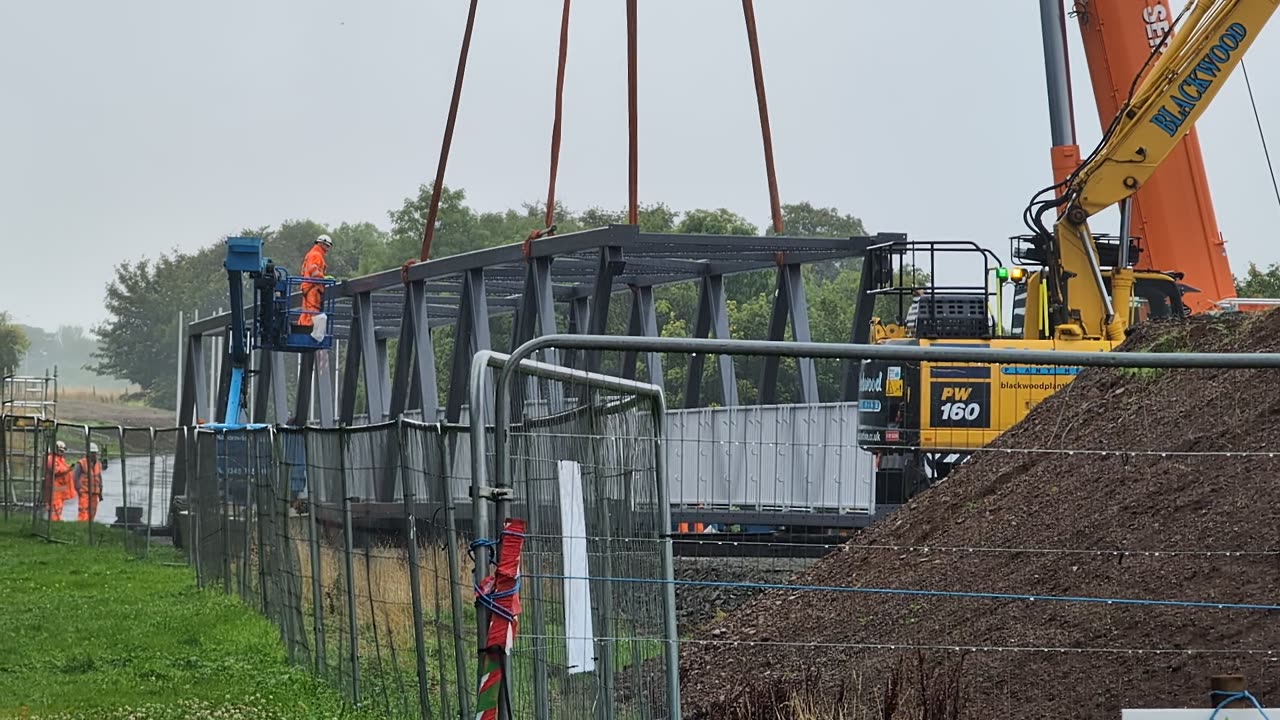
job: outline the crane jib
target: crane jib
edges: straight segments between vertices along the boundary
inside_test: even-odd
[[[1229,62],[1233,54],[1240,46],[1249,32],[1242,23],[1232,23],[1226,30],[1178,86],[1175,92],[1169,96],[1169,101],[1177,110],[1170,109],[1169,104],[1162,105],[1149,121],[1165,131],[1170,137],[1174,137],[1199,102],[1218,78],[1224,65]]]

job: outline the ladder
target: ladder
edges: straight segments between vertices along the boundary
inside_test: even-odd
[[[56,420],[58,388],[56,368],[53,373],[40,376],[25,376],[11,375],[0,378],[0,480],[0,505],[4,506],[6,515],[12,507],[32,507],[38,502],[42,484],[43,455],[50,443]]]

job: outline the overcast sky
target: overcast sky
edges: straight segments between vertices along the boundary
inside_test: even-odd
[[[296,219],[386,222],[386,212],[434,174],[467,0],[226,0],[212,4],[162,0],[10,0],[0,3],[0,86],[7,110],[0,115],[0,234],[4,246],[0,308],[36,326],[102,321],[102,293],[117,263],[176,249],[193,250],[238,229]],[[757,6],[782,198],[838,208],[862,217],[871,231],[903,231],[918,239],[962,238],[986,243],[1004,255],[1030,193],[1050,183],[1049,140],[1037,3],[1030,0],[984,0],[980,3],[759,0]],[[681,208],[728,207],[764,226],[769,210],[741,5],[735,0],[643,0],[640,7],[641,198]],[[447,182],[481,209],[503,209],[545,195],[559,0],[482,0]],[[577,0],[573,12],[559,196],[570,208],[622,207],[626,197],[625,21],[623,0]],[[1233,267],[1280,261],[1280,218],[1242,79],[1237,71],[1199,124],[1216,209]],[[1280,28],[1265,29],[1247,60],[1273,150],[1280,154]],[[1077,31],[1071,27],[1079,143],[1090,148],[1100,135]]]

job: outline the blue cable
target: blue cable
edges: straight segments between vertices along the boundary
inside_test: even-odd
[[[1200,601],[1156,600],[1078,596],[1034,595],[984,592],[943,591],[864,587],[815,586],[764,583],[738,583],[734,582],[674,580],[670,584],[691,586],[819,592],[857,593],[985,599],[1091,603],[1125,605],[1273,611],[1280,610],[1280,605],[1273,605],[1238,603],[1223,603]],[[666,580],[645,578],[587,577],[532,574],[528,577],[544,579],[603,581],[624,583],[667,584]]]
[[[523,577],[517,577],[514,585],[509,591],[487,593],[483,592],[479,583],[473,583],[473,589],[478,603],[509,622],[515,622],[515,616],[497,604],[497,600],[519,594]],[[475,560],[475,550],[479,548],[486,548],[489,553],[489,561],[496,565],[499,541],[485,538],[478,538],[470,543],[468,551],[471,558]],[[524,538],[525,534],[503,529],[500,535]]]
[[[1213,695],[1223,695],[1227,696],[1215,708],[1209,719],[1212,720],[1217,717],[1219,711],[1224,709],[1227,704],[1240,700],[1249,700],[1265,720],[1270,720],[1260,703],[1252,694],[1247,691],[1235,692],[1214,690],[1210,693]]]

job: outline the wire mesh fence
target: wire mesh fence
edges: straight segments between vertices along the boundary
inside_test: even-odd
[[[718,718],[1081,716],[1117,716],[1122,708],[1204,706],[1211,675],[1241,673],[1261,698],[1280,692],[1270,668],[1280,648],[1268,619],[1278,607],[1269,588],[1278,582],[1273,480],[1280,454],[1274,442],[1277,366],[1231,369],[1185,351],[1215,350],[1246,337],[1239,328],[1206,320],[1199,329],[1150,328],[1132,340],[1138,351],[1154,343],[1164,358],[1131,360],[1131,367],[1089,367],[1089,362],[943,361],[920,357],[853,363],[852,394],[840,402],[781,408],[771,416],[757,408],[689,408],[668,412],[668,448],[680,637],[680,694],[685,717]],[[844,491],[836,450],[867,458],[871,503],[826,503]],[[510,423],[512,478],[518,477],[528,449],[521,425],[535,426],[526,410]],[[797,418],[816,417],[829,409],[813,430],[797,433]],[[582,436],[626,439],[629,430],[615,428]],[[512,394],[528,397],[528,381],[515,379]],[[807,499],[790,505],[766,502],[769,496]],[[666,366],[682,366],[678,352],[664,354]],[[555,447],[550,458],[572,453]]]
[[[70,426],[26,429],[21,454],[5,453],[38,472],[5,474],[9,487],[24,487],[36,532],[69,539],[75,502],[64,503],[64,523],[49,522],[45,462],[61,439],[68,467],[87,456],[92,442],[107,459],[98,529],[113,491],[148,530],[134,533],[130,553],[146,548],[169,515],[203,587],[236,595],[274,621],[291,660],[327,679],[352,702],[394,718],[472,718],[496,706],[508,718],[654,718],[961,717],[1018,714],[1104,716],[1126,707],[1199,703],[1204,676],[1241,671],[1257,694],[1280,693],[1270,668],[1280,650],[1272,588],[1280,581],[1274,493],[1280,396],[1274,368],[1086,367],[1087,363],[937,361],[922,357],[854,364],[852,397],[801,406],[666,409],[658,387],[544,364],[522,363],[498,392],[481,382],[476,428],[405,420],[366,427],[158,431]],[[513,594],[500,590],[512,535],[521,542]],[[1047,677],[1058,678],[1052,693],[1027,694]],[[493,627],[512,634],[494,653]],[[170,497],[177,476],[186,490]]]
[[[671,682],[676,670],[675,599],[671,582],[670,503],[663,466],[665,409],[658,388],[590,374],[566,373],[526,364],[513,376],[511,397],[496,398],[513,410],[509,426],[499,422],[497,442],[505,460],[497,465],[497,485],[511,489],[512,500],[498,503],[499,521],[510,515],[525,519],[521,623],[512,654],[512,717],[600,717],[661,718],[678,714],[678,688]]]

